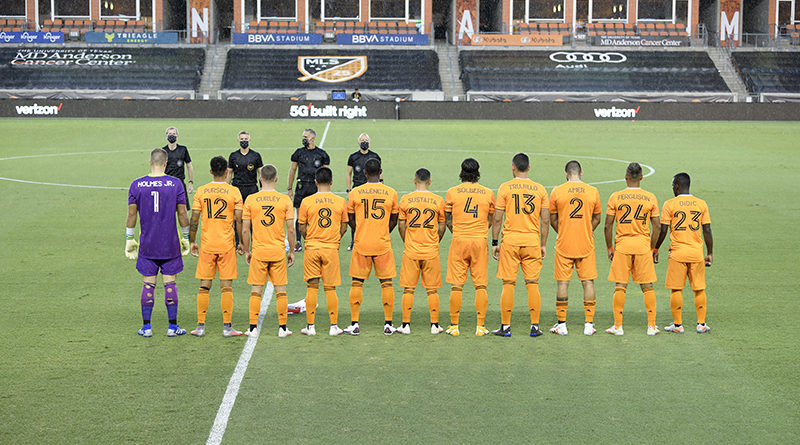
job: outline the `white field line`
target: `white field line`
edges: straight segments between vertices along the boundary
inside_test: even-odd
[[[324,147],[324,143],[330,127],[331,123],[331,121],[328,121],[326,125],[326,127],[323,133],[323,134],[322,138],[318,146],[323,147]]]

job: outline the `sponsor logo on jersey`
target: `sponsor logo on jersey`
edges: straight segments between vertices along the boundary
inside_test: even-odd
[[[332,83],[336,83],[343,82],[357,78],[364,74],[367,69],[367,56],[298,56],[298,69],[303,76],[297,78],[303,82],[313,79],[321,82]]]

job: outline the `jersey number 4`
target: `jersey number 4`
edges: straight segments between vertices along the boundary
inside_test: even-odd
[[[621,204],[618,208],[618,210],[623,212],[623,213],[619,221],[620,224],[629,224],[634,220],[628,219],[632,209],[629,204]],[[647,221],[647,211],[642,216],[641,211],[642,213],[643,205],[638,205],[634,214],[634,219],[640,221]]]
[[[214,204],[219,204],[219,207],[215,212],[212,207],[212,202],[210,198],[204,198],[203,201],[204,201],[207,213],[207,217],[210,219],[227,219],[227,215],[221,214],[226,210],[227,206],[227,202],[221,198],[217,198],[214,200]]]

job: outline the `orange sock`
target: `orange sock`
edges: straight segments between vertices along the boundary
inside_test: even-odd
[[[363,281],[353,280],[351,284],[349,299],[350,298],[351,317],[351,321],[357,323],[359,320],[360,307],[363,299]]]
[[[671,310],[675,326],[676,325],[682,325],[682,294],[681,290],[671,290],[670,301]]]
[[[484,326],[488,305],[488,294],[484,285],[476,288],[476,292],[475,303],[477,317],[477,326]]]
[[[538,283],[526,283],[526,287],[528,295],[528,302],[530,314],[531,324],[539,324],[540,320],[541,299],[539,289]]]
[[[335,287],[329,287],[325,286],[324,291],[326,298],[326,303],[330,318],[330,322],[333,326],[338,323],[338,298]]]
[[[614,326],[618,327],[622,327],[624,304],[625,306],[625,300],[626,288],[622,287],[616,287],[613,296],[613,304],[614,322]]]
[[[200,288],[197,295],[197,315],[198,323],[205,323],[206,319],[207,312],[209,305],[209,289],[204,288]]]
[[[428,300],[428,306],[430,314],[430,322],[433,323],[438,324],[439,320],[439,310],[440,304],[439,297],[438,293],[436,289],[427,290]]]
[[[278,315],[279,325],[282,326],[287,324],[288,312],[288,300],[286,292],[276,292],[276,303],[277,311]]]
[[[259,316],[261,303],[262,299],[261,294],[257,292],[251,292],[251,296],[249,302],[249,311],[250,315],[249,320],[251,325],[257,325]]]
[[[697,312],[698,323],[702,324],[705,323],[707,307],[706,306],[707,302],[707,298],[706,294],[704,290],[695,291],[695,304]]]
[[[584,301],[585,317],[585,322],[588,323],[593,323],[593,320],[595,312],[596,301],[592,300],[593,301]]]
[[[386,281],[388,282],[381,283],[381,294],[385,318],[385,321],[391,322],[393,316],[394,294],[393,285],[391,281]]]
[[[232,287],[224,287],[220,290],[222,291],[221,302],[221,306],[223,314],[223,323],[232,323],[233,297]]]
[[[558,323],[566,323],[566,316],[568,305],[568,300],[556,300],[556,307],[557,319]]]
[[[648,326],[655,326],[656,322],[656,297],[653,288],[644,291],[644,301],[647,313]]]
[[[457,325],[459,321],[460,310],[462,305],[462,287],[458,286],[452,286],[449,301],[450,317],[451,321],[451,325]]]
[[[513,311],[515,291],[515,283],[506,283],[504,282],[502,286],[501,297],[501,324],[506,325],[511,325],[511,316]]]
[[[411,313],[413,307],[414,299],[414,289],[409,288],[405,288],[402,297],[402,319],[403,323],[410,323]]]
[[[315,323],[315,313],[317,305],[318,297],[318,284],[308,284],[306,297],[305,298],[306,306],[306,310],[307,324],[312,325]]]

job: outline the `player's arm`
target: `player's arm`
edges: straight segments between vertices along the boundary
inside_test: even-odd
[[[242,209],[234,209],[234,215],[235,223],[238,234],[239,239],[242,240]],[[241,246],[241,242],[239,247],[238,245],[237,250],[240,255],[244,254],[244,250],[238,248]]]
[[[447,227],[445,222],[438,222],[438,232],[439,241],[440,243],[446,233]]]
[[[488,228],[490,228],[490,230],[493,226],[495,212],[491,213],[489,213],[487,217]]]
[[[405,238],[407,226],[407,221],[404,219],[399,219],[397,227],[402,241],[405,242]]]
[[[550,212],[552,213],[549,213],[549,221],[550,225],[557,234],[558,232],[558,213],[554,212]],[[593,218],[593,224],[594,222],[594,216]]]
[[[445,212],[445,224],[446,226],[450,231],[452,234],[453,228],[452,212]]]
[[[290,199],[294,199],[294,188],[293,186],[296,172],[298,165],[298,163],[292,160],[288,175],[288,183],[287,187],[288,195]]]
[[[705,266],[711,266],[713,261],[713,239],[711,225],[710,223],[702,224],[703,236],[706,246],[707,254],[705,258]]]
[[[286,228],[286,232],[289,240],[293,240],[297,239],[295,229],[294,218],[285,220]],[[295,258],[294,255],[294,250],[290,247],[287,253],[287,267],[291,267],[294,263]],[[305,224],[302,225],[305,226]]]
[[[614,232],[613,234],[614,228],[615,215],[610,214],[606,214],[606,218],[605,222],[604,231],[605,240],[608,252],[608,256],[609,260],[613,260],[614,245],[613,247]]]
[[[550,216],[549,209],[546,207],[542,208],[540,216],[540,244],[542,255],[542,259],[544,259],[546,255],[546,245],[549,234],[549,226],[547,225],[547,221],[550,221]]]
[[[232,168],[228,168],[226,171],[226,177],[225,182],[231,185],[233,173],[233,169]]]
[[[341,222],[340,225],[340,241],[341,239],[347,231],[349,224],[348,222]]]
[[[240,244],[243,248],[245,255],[245,259],[247,264],[249,264],[251,259],[252,254],[250,249],[251,235],[251,219],[244,219],[240,221],[241,225],[240,235]]]
[[[592,221],[591,219],[592,229],[592,233],[596,229],[599,224],[601,220],[601,213],[597,213],[592,215]]]
[[[351,190],[352,180],[353,167],[349,165],[347,166],[346,179],[346,191],[348,192]]]
[[[657,240],[655,245],[655,249],[658,250],[661,246],[666,237],[667,234],[669,229],[669,225],[667,224],[661,224],[660,227],[660,232]]]
[[[126,240],[125,255],[130,259],[136,259],[138,255],[138,242],[134,239],[136,222],[137,222],[138,210],[138,205],[134,203],[128,205],[128,211],[126,221],[126,234],[125,236]]]
[[[199,250],[198,246],[196,242],[196,236],[201,213],[200,209],[192,209],[192,214],[189,225],[189,231],[190,251],[193,256],[199,256]]]
[[[489,215],[491,219],[490,224],[492,231],[492,240],[499,240],[499,236],[502,228],[502,223],[504,215],[504,209],[495,209],[495,213]],[[495,224],[491,224],[492,220]]]
[[[191,162],[186,163],[188,177],[187,192],[190,193],[194,193],[194,182],[193,184],[194,172],[193,167]]]
[[[185,204],[177,204],[177,216],[181,229],[180,245],[181,251],[181,255],[185,256],[189,254],[190,250],[189,235],[189,225],[190,223]]]
[[[307,224],[303,223],[298,223],[298,231],[300,234],[302,238],[306,238],[306,236]],[[288,237],[288,228],[287,230],[287,238],[289,239],[293,239]]]
[[[355,213],[348,213],[348,223],[350,227],[354,232],[356,228],[356,226]]]
[[[657,216],[653,216],[650,218],[651,226],[651,249],[656,249],[656,244],[660,236],[661,228],[660,218]]]
[[[391,215],[390,213],[389,226],[389,232],[391,233],[396,226],[397,226],[398,220],[398,213],[392,213]]]

